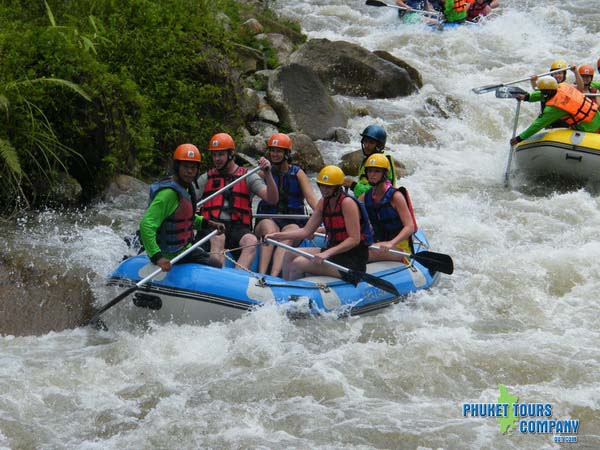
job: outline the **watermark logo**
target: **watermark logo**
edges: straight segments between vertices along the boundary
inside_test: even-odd
[[[553,434],[552,441],[558,443],[577,442],[577,436],[580,426],[580,419],[559,419],[553,418],[553,408],[551,403],[534,403],[520,402],[518,395],[512,395],[504,385],[498,384],[499,394],[496,403],[463,403],[462,410],[462,417],[495,418],[499,425],[499,431],[504,434],[511,432],[518,432],[524,434]]]

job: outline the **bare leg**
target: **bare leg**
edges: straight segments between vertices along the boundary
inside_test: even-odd
[[[258,241],[255,235],[251,233],[246,233],[240,240],[240,247],[244,247],[241,252],[238,262],[239,266],[237,264],[235,269],[245,268],[249,268],[252,263],[256,253],[256,245]]]
[[[303,277],[305,273],[308,273],[316,275],[325,275],[339,278],[340,274],[338,270],[331,267],[325,264],[316,264],[311,260],[303,256],[293,254],[288,264],[287,259],[290,251],[286,255],[286,260],[284,264],[284,279],[289,280],[294,280]],[[313,254],[321,253],[321,249],[317,248],[306,248],[302,251]]]
[[[224,257],[223,253],[225,242],[225,235],[215,235],[210,241],[210,246],[211,254],[209,258],[210,264],[216,267],[223,267],[224,261]]]
[[[263,219],[258,224],[255,229],[255,233],[257,237],[261,237],[267,234],[276,232],[280,231],[277,225],[272,219]],[[261,248],[258,272],[263,274],[266,273],[267,269],[273,253],[274,246],[270,245],[263,245]]]
[[[273,276],[279,276],[282,268],[284,258],[285,250],[280,247],[276,248],[274,253],[272,266],[270,274]],[[283,227],[282,231],[287,231],[300,228],[295,224],[289,224]],[[293,245],[293,241],[289,240],[283,240],[282,243],[289,245]]]
[[[380,251],[369,249],[369,253],[368,262],[383,261],[395,261],[402,262],[408,264],[407,258],[403,256],[395,254],[388,252]]]

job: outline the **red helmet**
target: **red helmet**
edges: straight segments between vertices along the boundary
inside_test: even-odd
[[[200,152],[196,146],[192,144],[181,144],[175,149],[173,156],[173,160],[180,161],[191,161],[199,163],[201,162],[201,157]]]
[[[285,134],[281,133],[276,133],[269,138],[267,146],[272,147],[281,148],[286,150],[291,151],[292,147],[292,142],[289,136]]]
[[[229,134],[225,133],[218,133],[211,137],[209,142],[208,149],[211,151],[235,150],[235,143],[233,139]]]
[[[597,64],[599,74],[600,72],[600,59],[598,59]]]
[[[586,75],[593,76],[594,74],[594,68],[590,65],[581,65],[578,70],[580,75]]]

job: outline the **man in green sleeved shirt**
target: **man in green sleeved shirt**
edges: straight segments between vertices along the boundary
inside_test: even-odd
[[[355,197],[358,198],[372,187],[369,183],[365,171],[365,164],[369,156],[374,153],[383,153],[388,159],[390,163],[390,181],[395,187],[396,183],[395,165],[391,155],[384,151],[387,139],[387,135],[385,131],[382,127],[375,125],[368,125],[361,134],[361,146],[364,157],[358,172],[358,182],[354,181],[351,177],[345,177],[343,184],[344,187],[349,188],[353,191]]]
[[[572,127],[580,131],[597,132],[600,128],[600,116],[596,105],[588,98],[574,87],[566,83],[558,84],[554,78],[546,76],[538,79],[537,86],[545,102],[545,106],[542,114],[525,130],[510,141],[513,146],[537,133],[537,132],[558,119],[563,119]]]
[[[217,229],[223,233],[225,225],[207,220],[195,213],[196,207],[196,199],[192,184],[198,174],[201,158],[199,150],[193,144],[181,144],[175,151],[173,157],[174,174],[171,178],[152,184],[150,188],[150,204],[140,223],[140,236],[145,249],[150,260],[164,271],[169,271],[172,266],[170,260],[190,246],[194,240],[194,230],[209,228]],[[191,263],[209,264],[209,255],[203,250],[198,248],[179,261],[183,263]]]

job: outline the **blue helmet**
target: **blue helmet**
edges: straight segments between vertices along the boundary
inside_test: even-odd
[[[380,126],[374,125],[370,125],[365,128],[361,134],[362,138],[366,137],[377,141],[377,146],[376,146],[378,150],[382,150],[385,146],[387,138],[387,134],[384,129]]]

